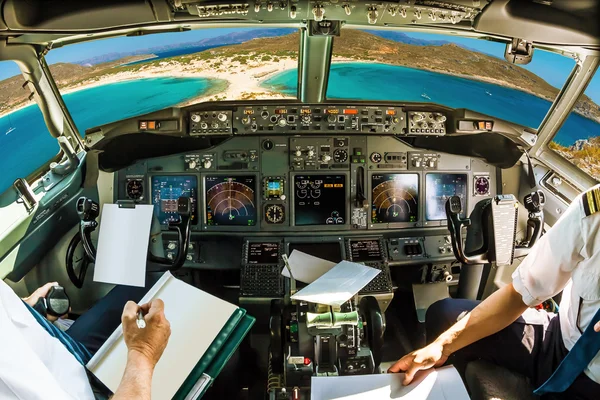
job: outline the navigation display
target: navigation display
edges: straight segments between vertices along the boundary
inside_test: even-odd
[[[255,193],[256,189],[256,181],[254,176],[207,176],[205,179],[206,201],[206,224],[215,226],[219,225],[240,226],[254,226],[257,218]]]
[[[366,240],[350,241],[350,247],[351,257],[352,261],[363,262],[374,261],[378,261],[382,260],[382,255],[379,240],[375,239],[370,240]]]
[[[416,222],[419,218],[419,178],[418,174],[374,174],[372,177],[372,198],[371,217],[372,223],[387,223]]]
[[[181,219],[177,211],[177,203],[179,198],[186,196],[191,198],[192,202],[192,210],[191,223],[195,224],[197,220],[197,178],[194,176],[182,176],[174,175],[166,176],[152,176],[152,203],[154,206],[154,213],[162,225],[168,225],[169,222],[177,222]]]
[[[258,243],[248,242],[248,253],[247,264],[279,264],[279,243],[264,243],[260,242]]]
[[[467,174],[430,173],[426,175],[426,218],[428,221],[445,220],[447,219],[445,208],[446,203],[449,198],[455,195],[460,197],[463,208],[462,217],[465,217],[467,192]]]
[[[306,225],[342,225],[346,223],[346,179],[345,175],[334,175],[317,174],[313,175],[298,175],[294,177],[294,187],[295,225],[299,226]]]

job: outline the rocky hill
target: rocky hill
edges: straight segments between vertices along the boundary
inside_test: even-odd
[[[357,60],[370,61],[402,66],[467,77],[525,91],[551,101],[555,99],[559,91],[537,75],[521,67],[492,56],[478,52],[450,43],[438,45],[408,44],[389,39],[360,30],[344,30],[340,37],[334,39],[333,56]],[[208,51],[214,54],[229,56],[251,52],[258,53],[292,54],[297,55],[299,39],[298,32],[284,37],[256,39],[242,44],[213,49]],[[576,105],[576,111],[582,115],[600,122],[600,107],[585,95]]]
[[[102,74],[120,65],[153,57],[153,55],[142,55],[127,57],[122,59],[93,66],[84,66],[72,63],[57,63],[49,66],[52,75],[58,87],[61,88],[70,86],[79,81]],[[23,88],[24,79],[20,74],[13,77],[0,81],[0,114],[13,108],[17,107],[28,100],[30,93],[28,88]]]
[[[444,43],[429,45],[406,43],[389,39],[364,31],[350,29],[343,32],[342,36],[334,40],[333,56],[340,59],[367,61],[403,66],[475,79],[525,91],[552,101],[559,91],[541,78],[525,69],[494,57],[449,43]],[[254,38],[243,43],[218,47],[198,53],[174,57],[170,60],[187,63],[193,60],[211,60],[220,57],[236,57],[242,60],[247,56],[263,56],[297,57],[299,45],[299,33],[295,32],[284,36]],[[127,66],[123,64],[148,58],[149,54],[143,54],[91,66],[84,66],[76,64],[61,63],[50,66],[51,71],[59,87],[68,87],[92,80],[106,74],[120,72],[135,72],[142,65],[159,67],[162,60],[150,60],[146,63]],[[15,77],[0,82],[0,113],[19,105],[27,99],[28,91],[21,88],[22,77]],[[586,96],[576,104],[576,111],[584,116],[600,122],[600,107]]]
[[[567,147],[558,144],[554,142],[550,142],[550,148],[557,152],[579,168],[586,172],[591,176],[600,182],[600,137],[595,137],[584,140],[578,140],[574,145]]]

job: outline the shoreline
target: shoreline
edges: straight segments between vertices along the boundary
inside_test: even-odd
[[[79,82],[75,85],[59,88],[62,96],[80,91],[106,85],[136,80],[159,78],[201,78],[219,81],[206,92],[201,95],[173,105],[177,107],[182,107],[200,102],[224,100],[294,99],[294,97],[263,86],[266,81],[278,75],[298,67],[297,60],[285,56],[276,61],[254,61],[250,60],[242,65],[239,61],[234,61],[236,57],[224,57],[211,62],[196,60],[187,64],[183,64],[178,61],[166,59],[153,66],[141,64],[139,69],[131,71],[120,71],[111,73]],[[552,103],[554,99],[548,99],[528,90],[494,79],[478,76],[469,76],[423,68],[419,69],[393,64],[363,60],[358,60],[346,57],[335,57],[331,64],[375,64],[407,68],[434,73],[442,74],[473,81],[486,83],[526,93]],[[33,105],[34,101],[28,101],[15,108],[0,113],[0,119]],[[582,117],[600,124],[600,117],[596,118],[586,116],[576,110],[572,110]]]

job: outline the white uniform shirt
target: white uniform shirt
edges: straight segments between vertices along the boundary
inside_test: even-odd
[[[77,399],[95,399],[84,368],[64,346],[60,341],[52,337],[42,328],[19,298],[7,284],[0,280],[0,399],[14,399],[31,400],[46,399],[50,400]]]
[[[583,201],[588,201],[585,193],[573,201],[566,212],[557,222],[538,242],[512,275],[514,288],[522,295],[524,303],[530,306],[535,306],[552,297],[564,289],[559,311],[561,331],[565,347],[570,350],[588,326],[600,306],[600,210],[589,215],[589,208],[584,207]],[[595,382],[600,383],[600,351],[584,371]],[[600,184],[594,188],[600,190]],[[600,197],[596,203],[600,206]]]

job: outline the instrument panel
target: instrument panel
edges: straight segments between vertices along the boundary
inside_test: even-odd
[[[192,106],[185,110],[184,125],[190,135],[228,135],[221,143],[210,148],[144,160],[118,171],[115,178],[115,201],[125,199],[153,205],[164,230],[179,218],[172,206],[181,194],[192,197],[194,207],[192,231],[227,232],[243,235],[267,232],[286,234],[380,231],[403,229],[419,229],[445,226],[445,201],[452,195],[461,196],[466,214],[482,198],[493,196],[496,191],[496,168],[479,159],[413,147],[402,141],[402,136],[445,136],[451,128],[442,109],[436,106],[424,110],[414,109],[419,105],[403,106],[338,104],[317,105],[267,101],[244,105],[237,104],[218,107],[214,104]]]
[[[261,104],[236,107],[232,110],[207,110],[191,111],[188,120],[188,132],[190,136],[239,134],[237,135],[263,134],[302,134],[310,132],[337,132],[371,134],[383,134],[443,136],[447,131],[445,114],[437,111],[416,110],[406,111],[403,107],[395,106],[340,104],[321,104],[315,105],[305,104]]]

